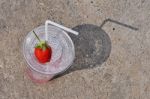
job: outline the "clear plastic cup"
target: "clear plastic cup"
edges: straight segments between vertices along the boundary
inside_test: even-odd
[[[52,56],[50,62],[48,62],[44,64],[39,63],[34,54],[34,49],[35,45],[40,41],[38,41],[33,33],[33,31],[29,32],[25,39],[23,43],[23,54],[26,61],[28,65],[27,72],[27,73],[31,79],[35,82],[40,83],[46,82],[50,80],[56,75],[61,73],[68,69],[71,65],[72,64],[75,57],[75,51],[73,42],[68,34],[64,31],[63,30],[51,25],[49,25],[48,28],[48,42],[47,40],[48,45],[52,48]],[[45,27],[44,25],[36,28],[34,30],[41,40],[45,40]]]

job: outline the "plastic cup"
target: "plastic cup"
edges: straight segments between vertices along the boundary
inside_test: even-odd
[[[32,31],[28,33],[23,43],[23,54],[26,61],[28,65],[27,66],[27,73],[31,79],[35,82],[40,83],[48,82],[50,80],[55,76],[67,70],[71,65],[72,64],[75,57],[75,51],[73,42],[70,37],[66,32],[61,29],[51,25],[49,25],[48,28],[48,38],[47,43],[52,49],[52,56],[50,62],[44,63],[46,64],[39,63],[37,59],[34,54],[34,49],[35,45],[39,42],[36,38]],[[44,25],[36,28],[34,30],[41,40],[45,40],[45,27]]]

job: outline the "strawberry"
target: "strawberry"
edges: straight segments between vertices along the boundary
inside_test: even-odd
[[[33,32],[38,40],[40,41],[38,42],[40,43],[36,44],[34,51],[34,53],[37,59],[40,63],[45,63],[50,61],[52,53],[51,47],[47,45],[49,44],[46,43],[46,41],[41,41],[34,31]]]

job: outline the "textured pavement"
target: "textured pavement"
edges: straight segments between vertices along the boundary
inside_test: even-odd
[[[150,0],[0,0],[0,45],[1,43],[0,52],[0,99],[150,99],[150,31]],[[24,60],[21,49],[23,40],[29,31],[38,26],[43,25],[46,19],[49,19],[66,26],[72,28],[84,24],[89,24],[101,27],[100,28],[100,31],[104,31],[109,36],[111,44],[111,50],[108,58],[99,58],[105,60],[101,62],[96,61],[97,58],[93,56],[88,57],[83,63],[80,61],[75,61],[75,66],[79,65],[84,68],[73,69],[68,73],[51,81],[46,84],[36,84],[31,81],[25,73],[26,66],[26,62]],[[91,46],[95,45],[95,51],[93,48],[92,53],[99,52],[103,44],[102,39],[98,44],[99,40],[95,38],[95,42],[92,44],[87,41]],[[94,67],[90,68],[87,68],[90,58],[94,60]],[[76,52],[79,54],[83,55],[84,52]],[[86,51],[91,55],[88,50]],[[98,54],[91,54],[94,55]]]

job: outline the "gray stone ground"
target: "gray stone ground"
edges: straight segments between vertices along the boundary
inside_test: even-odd
[[[150,99],[150,32],[150,0],[84,0],[0,0],[0,57],[0,99]],[[26,34],[34,28],[44,23],[45,19],[50,19],[58,23],[63,24],[71,28],[83,24],[91,24],[99,26],[108,18],[135,27],[139,29],[136,30],[123,26],[117,24],[113,22],[107,22],[102,28],[109,36],[111,40],[111,52],[109,58],[103,64],[99,65],[92,69],[87,69],[77,70],[56,79],[46,84],[41,85],[33,83],[24,73],[26,66],[21,50],[22,42]]]

